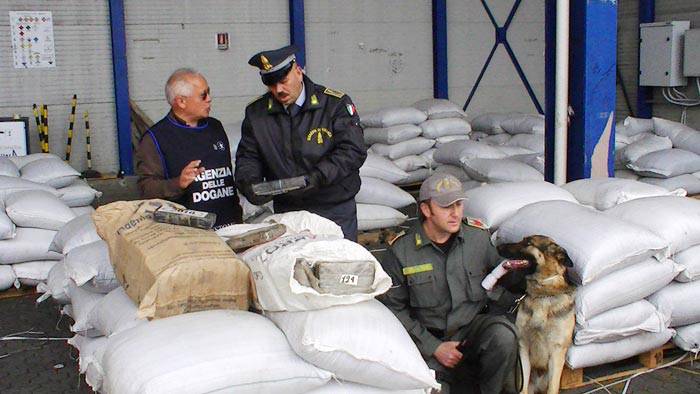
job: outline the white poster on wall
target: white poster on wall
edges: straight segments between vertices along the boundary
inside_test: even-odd
[[[55,55],[52,12],[48,11],[9,11],[10,21],[12,45],[14,58],[14,68],[36,68],[55,67]]]
[[[0,118],[0,156],[22,156],[28,154],[27,136],[28,118],[17,119]]]

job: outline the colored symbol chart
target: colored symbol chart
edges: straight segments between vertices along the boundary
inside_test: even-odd
[[[36,68],[55,67],[55,54],[52,12],[48,11],[10,11],[11,36],[15,68]]]

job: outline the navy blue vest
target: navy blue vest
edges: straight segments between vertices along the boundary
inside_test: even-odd
[[[197,127],[189,127],[178,122],[169,114],[153,126],[148,132],[153,140],[160,155],[163,166],[165,179],[177,178],[185,166],[194,160],[201,160],[201,166],[206,168],[185,191],[184,195],[177,202],[191,209],[217,213],[216,226],[242,222],[242,212],[236,190],[232,170],[229,142],[222,125],[219,121],[213,118],[208,118],[200,122]]]

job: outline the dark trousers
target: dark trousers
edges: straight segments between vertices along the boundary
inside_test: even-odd
[[[358,229],[356,203],[354,198],[344,202],[322,206],[308,206],[300,208],[298,207],[293,208],[284,206],[279,206],[276,203],[274,207],[275,213],[281,213],[296,210],[305,210],[331,220],[340,226],[346,239],[356,242]]]
[[[516,392],[515,381],[515,366],[518,355],[517,339],[515,327],[506,317],[483,314],[478,314],[469,325],[463,327],[449,338],[443,338],[444,341],[467,341],[467,345],[463,349],[463,360],[453,368],[448,368],[442,365],[434,358],[428,359],[428,365],[436,371],[438,380],[443,386],[443,393],[449,394],[472,393],[496,394]]]

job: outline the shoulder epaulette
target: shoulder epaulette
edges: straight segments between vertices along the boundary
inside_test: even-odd
[[[469,226],[472,227],[484,230],[487,230],[488,228],[480,219],[469,217],[465,217],[464,219],[464,223]]]
[[[247,106],[261,99],[264,95],[259,95],[261,96],[258,96],[253,99],[246,104],[246,106]]]
[[[406,232],[407,231],[403,230],[402,231],[398,233],[387,242],[389,246],[392,246],[398,239],[406,234]]]
[[[339,98],[342,98],[345,94],[343,92],[329,88],[325,88],[324,92],[325,94]]]

